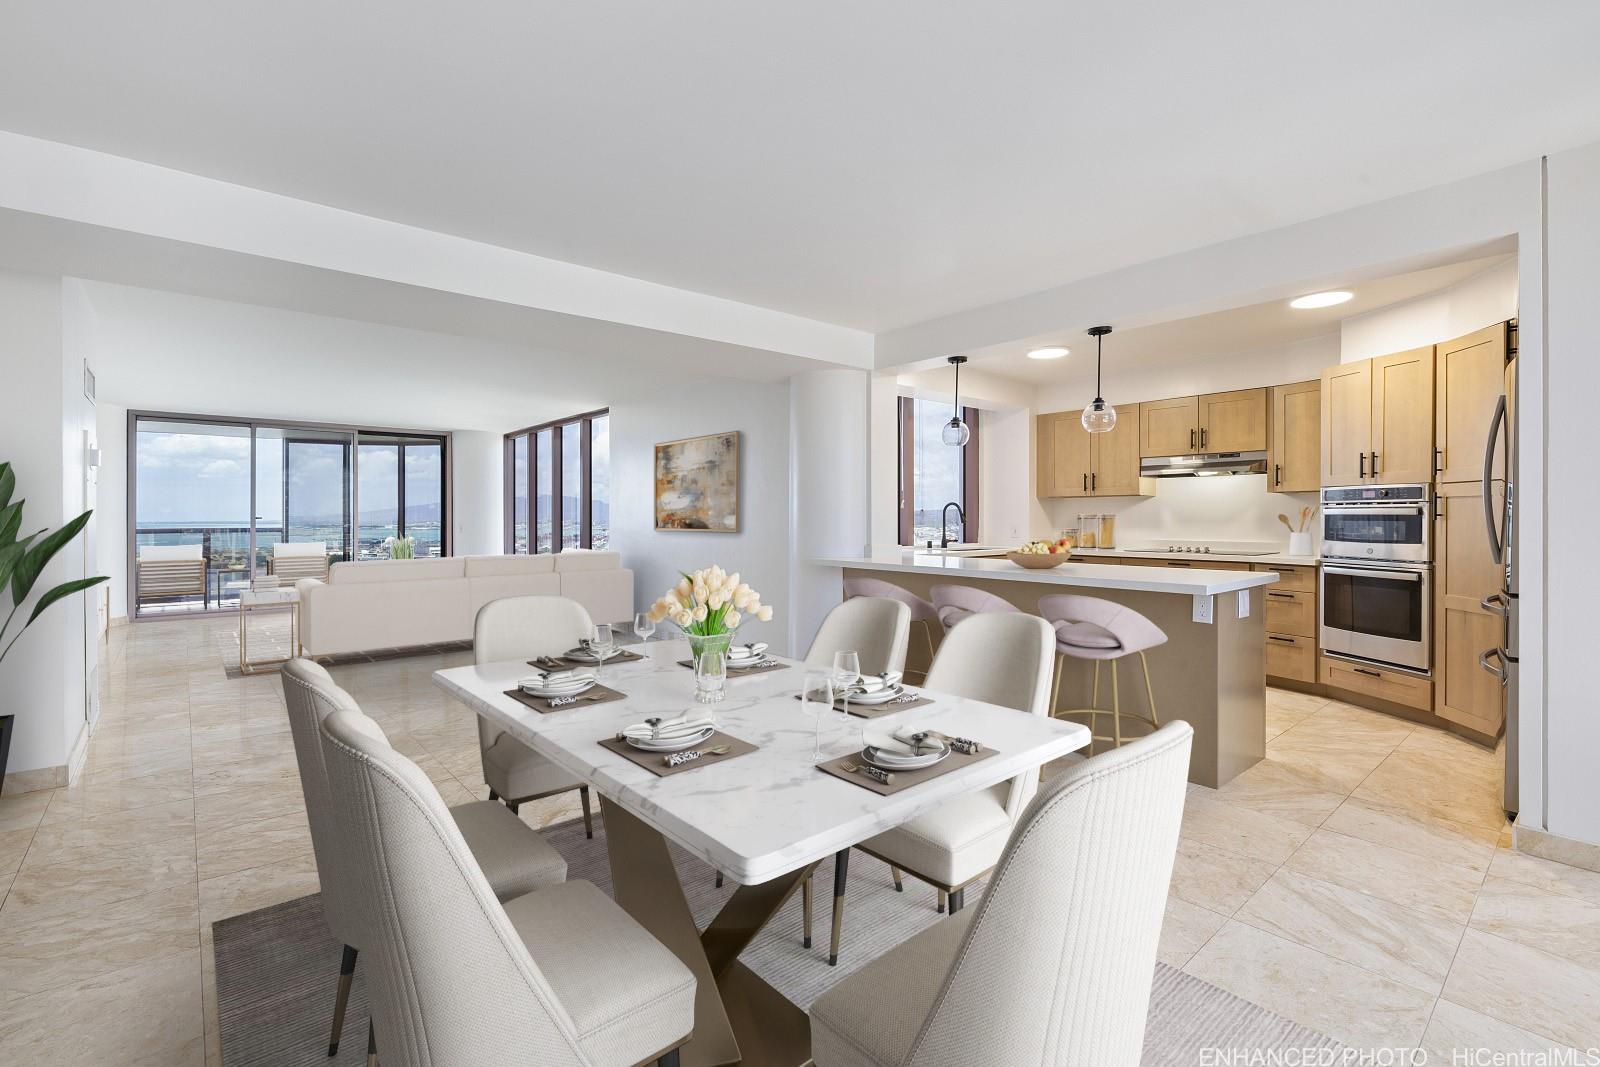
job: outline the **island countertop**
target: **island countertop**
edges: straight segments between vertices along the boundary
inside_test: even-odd
[[[1269,585],[1278,580],[1278,574],[1267,571],[1212,570],[1200,568],[1173,570],[1102,563],[1086,564],[1066,563],[1051,569],[1026,569],[1004,558],[948,556],[909,549],[875,549],[857,556],[820,557],[811,560],[812,565],[872,571],[898,571],[976,579],[1012,581],[1093,589],[1209,596]]]

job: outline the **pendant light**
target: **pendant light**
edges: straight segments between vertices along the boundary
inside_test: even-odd
[[[1111,326],[1098,326],[1088,329],[1088,334],[1096,339],[1096,394],[1094,400],[1083,409],[1081,423],[1088,433],[1104,433],[1114,429],[1117,419],[1116,409],[1104,401],[1101,391],[1101,345],[1103,336],[1113,331]]]
[[[971,430],[960,417],[962,409],[959,400],[959,367],[967,361],[967,357],[959,355],[947,356],[947,361],[955,368],[954,407],[952,418],[943,428],[941,436],[945,445],[956,447],[966,446],[970,438]]]

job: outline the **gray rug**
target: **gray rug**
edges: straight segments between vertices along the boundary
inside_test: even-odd
[[[341,948],[323,925],[318,896],[312,895],[214,923],[216,979],[223,1062],[228,1067],[364,1064],[367,1009],[362,969],[358,962],[339,1056],[330,1060],[325,1053]],[[894,893],[886,866],[858,853],[852,859],[840,965],[832,969],[825,964],[831,888],[819,891],[815,948],[803,949],[798,894],[745,953],[742,960],[803,1009],[834,983],[937,920],[934,891],[908,879],[905,893]],[[1157,963],[1143,1061],[1146,1067],[1194,1067],[1205,1048],[1236,1048],[1261,1053],[1290,1049],[1341,1049],[1340,1044],[1192,976]],[[578,820],[548,829],[545,835],[569,862],[569,878],[587,879],[609,893],[610,879],[602,826],[597,819],[595,841],[586,840]],[[677,868],[696,920],[704,927],[735,889],[732,885],[716,889],[713,869],[674,849]],[[832,864],[829,860],[816,873],[818,887],[831,887]],[[975,906],[982,887],[968,890],[968,907]]]

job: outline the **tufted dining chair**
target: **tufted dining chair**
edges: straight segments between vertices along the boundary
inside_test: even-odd
[[[340,825],[343,815],[331,799],[318,730],[323,719],[337,711],[360,719],[373,736],[383,738],[383,730],[363,713],[350,695],[338,686],[327,670],[309,659],[299,658],[282,665],[281,678],[320,885],[323,916],[330,930],[344,946],[334,1008],[329,1056],[337,1055],[358,949],[369,942],[363,926],[365,911],[359,900]],[[541,836],[500,805],[481,800],[448,809],[470,851],[474,854],[493,891],[502,898],[520,895],[544,886],[562,883],[566,875],[566,862]]]
[[[491,601],[478,610],[474,630],[474,661],[479,664],[561,655],[592,634],[593,625],[587,610],[575,600],[558,596],[522,596]],[[586,837],[594,837],[589,787],[479,715],[478,724],[482,770],[492,800],[500,799],[516,814],[521,803],[575,790],[580,794]]]
[[[1192,728],[1178,721],[1126,746],[1075,765],[1045,786],[1020,819],[975,909],[920,933],[831,987],[810,1008],[814,1067],[961,1067],[977,1063],[1059,1067],[1136,1067],[1140,1063],[1155,962],[1184,805]]]
[[[498,899],[433,784],[415,764],[389,746],[364,717],[338,710],[322,721],[319,739],[366,930],[370,1002],[382,1041],[383,1067],[441,1067],[459,1064],[538,1064],[542,1067],[628,1067],[649,1062],[672,1067],[693,1029],[696,979],[677,957],[594,885],[585,881],[566,882],[502,901]]]
[[[1034,768],[1010,780],[951,801],[896,828],[857,844],[855,848],[933,886],[940,894],[940,909],[955,914],[963,908],[965,887],[988,872],[998,859],[1017,819],[1038,787],[1039,771]],[[964,697],[1017,709],[1020,714],[1047,715],[1055,634],[1043,619],[1015,610],[1007,613],[985,613],[972,616],[947,634],[929,671],[926,688],[937,693]],[[830,966],[837,963],[844,908],[844,885],[848,854],[836,856],[833,931],[829,957]]]

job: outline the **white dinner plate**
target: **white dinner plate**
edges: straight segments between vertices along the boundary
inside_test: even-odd
[[[623,650],[615,646],[602,657],[591,651],[580,648],[574,648],[563,654],[563,658],[590,663],[599,663],[621,654]]]
[[[701,730],[681,738],[656,740],[625,737],[626,743],[632,747],[643,751],[668,753],[689,749],[704,743],[715,731],[715,727],[708,726]]]
[[[931,766],[948,757],[950,750],[944,742],[932,741],[939,746],[937,750],[918,756],[904,756],[888,753],[882,753],[870,745],[865,747],[862,753],[863,759],[871,765],[887,770],[914,770]]]
[[[897,699],[905,693],[904,688],[897,684],[890,687],[865,694],[853,693],[849,695],[849,703],[853,705],[868,706],[880,705]]]
[[[729,656],[726,661],[726,666],[731,670],[742,670],[756,667],[764,661],[765,655],[760,656],[738,658]]]

